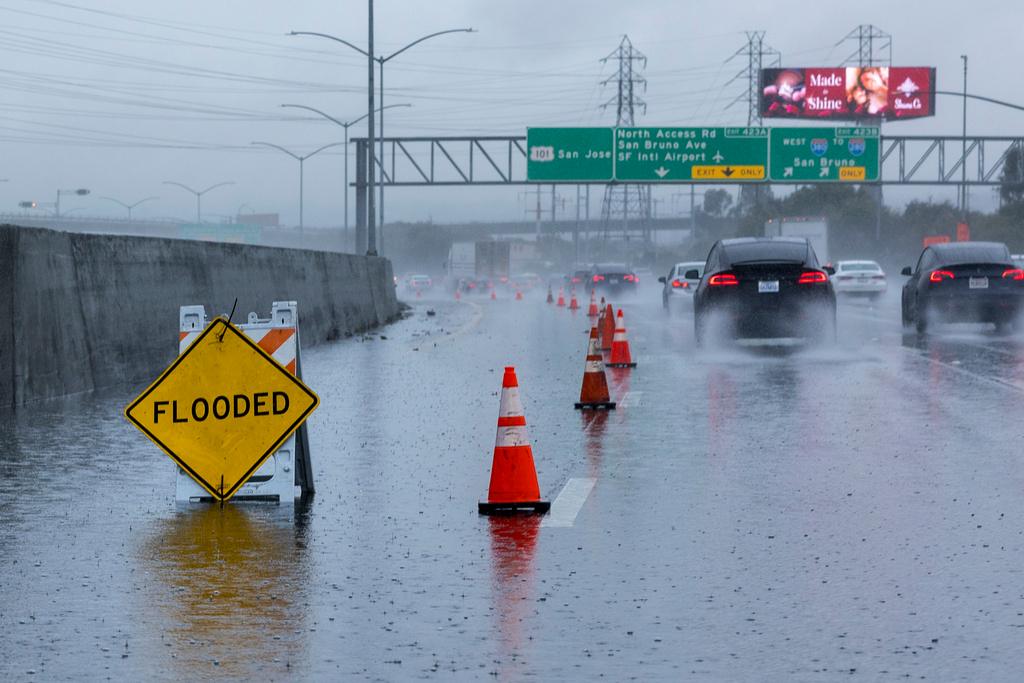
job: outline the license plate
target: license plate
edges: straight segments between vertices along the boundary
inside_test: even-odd
[[[969,289],[984,289],[989,287],[989,281],[987,277],[969,277]]]
[[[619,282],[618,278],[609,278],[609,283],[612,284],[616,284]]]
[[[759,281],[758,289],[759,293],[775,293],[779,292],[779,281],[775,280],[776,281]]]

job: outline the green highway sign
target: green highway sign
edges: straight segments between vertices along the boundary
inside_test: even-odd
[[[533,182],[611,182],[614,178],[614,161],[613,156],[614,128],[529,128],[527,132],[527,180]]]
[[[769,177],[772,182],[868,182],[879,180],[880,172],[880,130],[876,127],[836,128],[832,127],[810,128],[771,128],[770,137],[770,162]]]
[[[768,129],[760,127],[736,128],[714,127],[622,127],[615,129],[615,179],[621,182],[687,182],[760,182],[766,179],[768,160]]]

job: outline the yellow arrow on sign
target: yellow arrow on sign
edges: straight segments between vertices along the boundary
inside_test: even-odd
[[[200,485],[218,500],[228,500],[308,417],[319,404],[317,395],[232,324],[222,317],[212,321],[203,332],[125,411],[126,418],[162,449]]]
[[[691,169],[691,179],[720,179],[724,180],[749,179],[765,179],[765,165],[705,165],[699,166],[695,165]]]

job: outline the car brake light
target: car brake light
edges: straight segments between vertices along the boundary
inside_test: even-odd
[[[683,281],[676,279],[671,282],[673,288],[688,288],[690,284],[686,281]]]
[[[719,273],[711,277],[708,282],[708,286],[737,286],[739,283],[737,277],[731,273]]]
[[[1024,269],[1018,269],[1008,269],[1003,272],[1002,277],[1005,279],[1020,280],[1024,280]]]
[[[936,283],[948,279],[952,280],[955,276],[952,272],[944,270],[937,270],[932,272],[929,277],[930,282]]]
[[[605,280],[604,276],[600,275],[594,275],[593,278],[593,282],[600,282]]]
[[[634,275],[630,274],[626,274],[623,279],[629,282],[633,282],[637,281],[637,279]]]
[[[798,280],[798,284],[820,284],[828,282],[828,277],[826,273],[822,271],[805,271],[800,276]]]

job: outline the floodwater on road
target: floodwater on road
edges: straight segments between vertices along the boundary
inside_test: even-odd
[[[895,297],[873,306],[842,302],[837,346],[826,349],[744,344],[697,352],[687,311],[663,312],[656,290],[622,303],[637,369],[608,371],[616,411],[576,412],[589,319],[529,296],[526,301],[415,299],[410,317],[385,329],[304,351],[304,379],[322,399],[309,424],[317,495],[307,504],[174,505],[174,464],[122,418],[122,410],[142,386],[41,403],[0,416],[0,674],[4,680],[364,679],[369,680],[824,680],[839,679],[1016,680],[1024,615],[1024,479],[1017,414],[1024,389],[1024,339],[974,327],[945,329],[921,338],[902,332]],[[542,493],[556,503],[549,517],[488,518],[476,514],[489,477],[503,366],[516,366]]]

